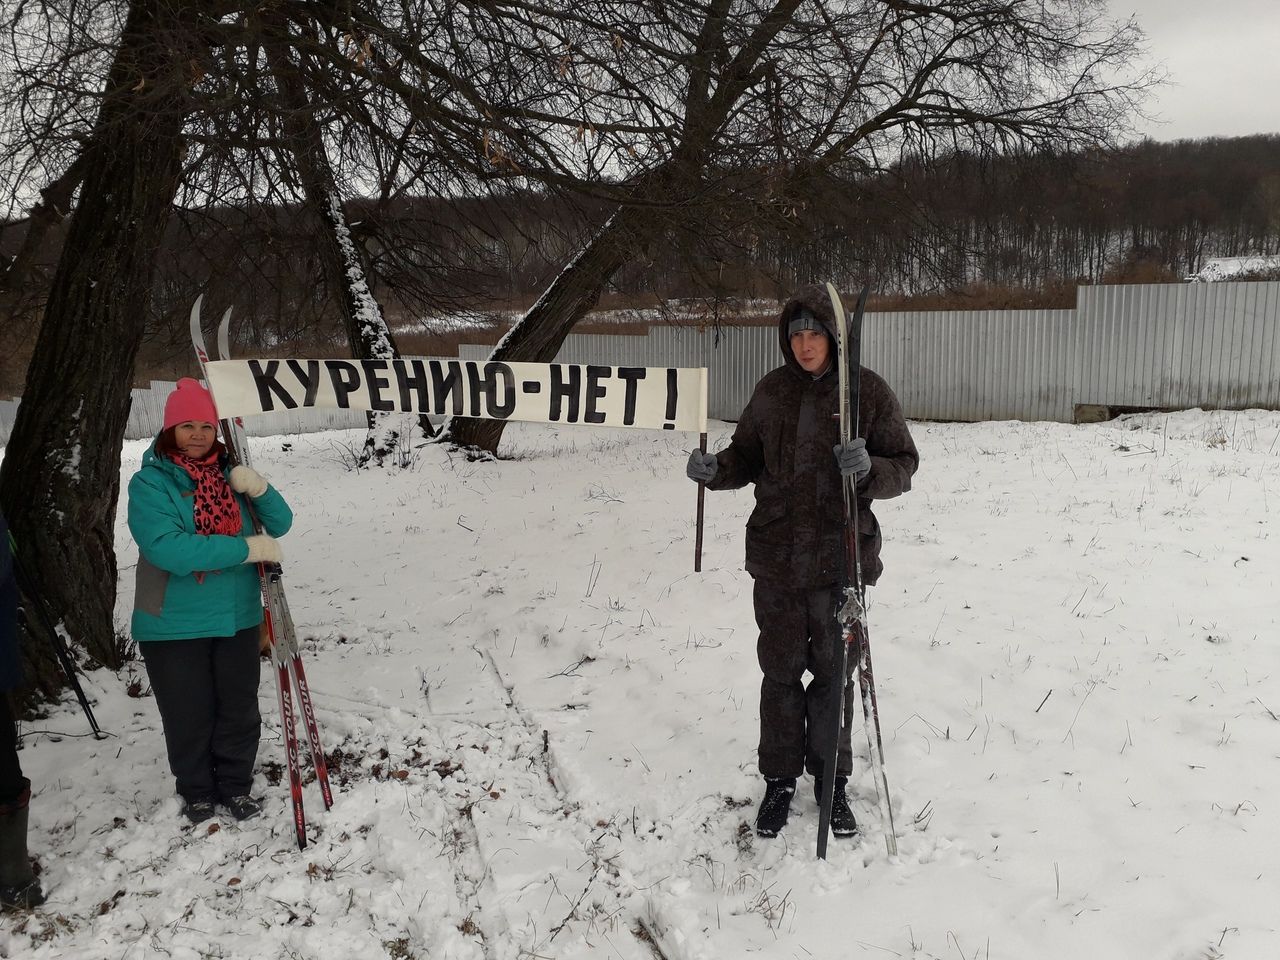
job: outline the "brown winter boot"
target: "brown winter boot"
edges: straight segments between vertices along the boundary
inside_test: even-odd
[[[30,794],[28,789],[16,802],[0,807],[0,910],[30,909],[43,903],[45,898],[31,867],[27,851],[28,805]]]

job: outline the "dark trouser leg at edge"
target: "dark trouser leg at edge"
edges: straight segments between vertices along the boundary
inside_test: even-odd
[[[28,854],[27,843],[30,791],[30,783],[22,774],[17,754],[16,728],[7,693],[0,691],[0,909],[28,909],[44,902],[44,896],[32,870]]]

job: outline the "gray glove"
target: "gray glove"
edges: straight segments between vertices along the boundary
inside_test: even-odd
[[[853,438],[846,444],[837,444],[833,449],[839,470],[842,476],[847,477],[852,476],[857,481],[861,481],[871,470],[871,459],[865,448],[865,440],[861,438]]]
[[[690,453],[686,468],[686,474],[690,479],[700,483],[710,482],[716,474],[718,469],[718,462],[715,455],[695,450]]]

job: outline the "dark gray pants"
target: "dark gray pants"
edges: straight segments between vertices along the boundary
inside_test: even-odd
[[[251,627],[229,637],[143,642],[138,643],[162,721],[169,762],[178,793],[189,802],[248,795],[260,736],[258,627]]]
[[[829,747],[823,744],[823,731],[830,729],[830,712],[834,708],[832,683],[842,683],[837,678],[842,641],[835,617],[842,598],[838,587],[832,586],[814,590],[799,589],[757,579],[753,595],[756,620],[760,631],[757,648],[758,660],[764,676],[761,684],[759,770],[767,778],[798,777],[802,771],[819,776]],[[850,775],[852,768],[850,736],[855,699],[853,679],[855,651],[851,651],[844,680],[844,712],[837,759],[837,775]],[[806,689],[803,680],[806,670],[813,676]]]

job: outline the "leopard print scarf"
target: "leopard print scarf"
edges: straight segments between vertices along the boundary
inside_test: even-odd
[[[194,460],[181,454],[171,454],[171,459],[195,481],[194,504],[194,519],[197,533],[203,535],[221,534],[231,536],[239,535],[243,528],[243,519],[234,493],[224,477],[219,460],[221,451],[217,448],[202,460]]]

